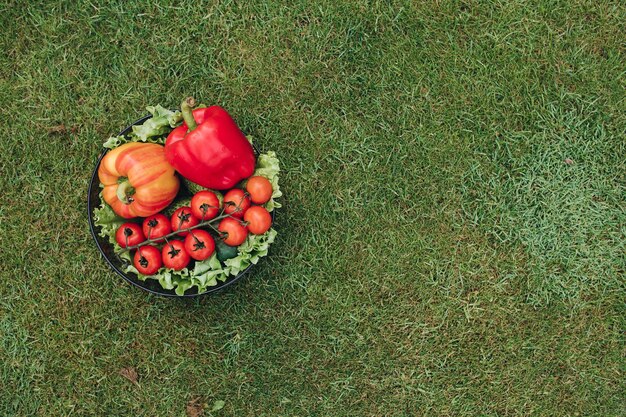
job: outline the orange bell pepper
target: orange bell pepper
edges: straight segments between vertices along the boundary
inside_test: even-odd
[[[124,218],[146,217],[157,213],[169,205],[176,196],[180,185],[174,169],[169,163],[166,158],[163,146],[151,143],[132,142],[120,146],[108,152],[101,161],[98,171],[99,180],[104,186],[102,193],[103,198],[111,207],[115,213]]]

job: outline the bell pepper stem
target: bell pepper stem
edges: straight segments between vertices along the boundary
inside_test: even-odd
[[[196,128],[197,124],[193,116],[192,110],[196,105],[195,99],[193,97],[189,97],[182,101],[181,106],[181,110],[183,118],[188,127],[188,131],[190,132]]]
[[[128,180],[123,180],[125,181],[120,182],[116,191],[118,199],[125,204],[129,204],[134,200],[130,197],[134,194],[135,190]]]

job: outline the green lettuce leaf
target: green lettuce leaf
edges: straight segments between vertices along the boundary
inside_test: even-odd
[[[229,269],[224,267],[217,258],[215,252],[211,257],[204,261],[197,261],[194,269],[191,274],[194,284],[198,285],[199,291],[203,291],[208,287],[217,285],[217,281],[225,281],[230,274]]]
[[[101,203],[99,207],[94,209],[94,224],[100,228],[99,236],[107,238],[110,243],[118,246],[115,239],[115,234],[117,230],[126,220],[116,214],[108,204],[102,199],[102,196],[100,192],[100,199]]]
[[[270,151],[266,153],[260,154],[257,159],[257,166],[254,172],[254,176],[262,176],[268,179],[272,185],[273,191],[272,198],[264,206],[270,213],[273,209],[281,207],[281,204],[275,200],[283,195],[280,190],[278,182],[278,175],[280,171],[279,161],[274,151]]]
[[[104,148],[113,149],[129,141],[123,136],[113,136],[108,139],[103,145]]]
[[[185,291],[193,286],[193,284],[190,272],[187,268],[177,271],[173,269],[162,267],[156,274],[149,276],[139,273],[132,263],[130,263],[125,267],[124,272],[131,272],[137,275],[139,280],[144,281],[148,279],[153,279],[158,280],[161,286],[165,289],[171,290],[174,289],[177,295],[184,295]],[[129,255],[128,256],[128,260],[130,260],[130,256],[127,251],[120,255]],[[120,257],[125,258],[125,256]]]
[[[226,260],[225,264],[229,269],[229,273],[232,275],[237,275],[252,264],[256,264],[260,258],[266,256],[268,253],[269,247],[276,237],[277,233],[274,229],[271,229],[263,235],[257,235],[249,234],[246,240],[239,248],[239,256]]]
[[[145,121],[140,125],[136,125],[132,127],[132,133],[127,136],[111,136],[103,145],[104,148],[113,149],[125,143],[138,141],[164,144],[164,140],[163,136],[171,131],[175,127],[182,123],[182,113],[179,111],[171,111],[159,105],[155,106],[148,106],[146,109],[151,113],[153,117]]]
[[[146,109],[154,116],[141,124],[132,127],[132,135],[136,140],[144,142],[157,142],[159,137],[168,133],[175,127],[181,123],[182,119],[182,113],[179,111],[171,111],[159,105],[155,106],[148,106]]]
[[[172,281],[174,282],[175,288],[175,293],[179,296],[183,296],[187,290],[193,286],[192,280],[188,279],[182,278],[177,275],[173,275]]]

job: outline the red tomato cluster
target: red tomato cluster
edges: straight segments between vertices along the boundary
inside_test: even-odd
[[[134,249],[133,262],[136,269],[143,275],[154,275],[162,266],[176,270],[180,270],[188,266],[192,259],[199,261],[208,259],[215,252],[215,238],[220,239],[229,246],[238,246],[244,243],[249,233],[261,235],[271,228],[272,220],[268,211],[260,205],[266,203],[272,196],[272,185],[265,177],[253,176],[246,182],[246,189],[231,189],[225,194],[222,205],[214,192],[207,190],[200,191],[193,195],[190,206],[180,207],[169,218],[161,212],[145,218],[141,225],[133,222],[121,224],[116,233],[116,241],[121,247]],[[221,218],[216,227],[207,223],[218,216]],[[156,244],[163,246],[160,250]]]

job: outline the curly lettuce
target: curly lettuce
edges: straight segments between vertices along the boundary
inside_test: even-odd
[[[102,193],[99,194],[101,203],[99,207],[94,209],[94,224],[100,227],[99,237],[107,238],[110,243],[118,246],[115,239],[115,234],[117,230],[125,221],[125,219],[117,215],[107,203],[102,198]]]
[[[106,148],[110,149],[114,149],[125,143],[129,141],[126,137],[122,136],[112,136],[104,142],[103,147]]]
[[[153,117],[148,119],[141,125],[136,125],[132,127],[132,135],[139,141],[145,142],[150,140],[151,138],[163,136],[168,133],[182,121],[182,113],[179,111],[171,111],[159,105],[155,106],[148,106],[146,109],[151,113]]]
[[[190,277],[190,273],[189,269],[185,268],[181,270],[176,270],[168,268],[162,267],[155,275],[147,276],[140,273],[137,270],[130,261],[130,254],[129,256],[128,263],[123,272],[131,272],[137,275],[139,280],[144,281],[148,279],[158,280],[163,289],[174,290],[177,295],[181,296],[194,285]]]
[[[109,138],[103,145],[104,148],[113,149],[127,142],[138,142],[136,141],[164,144],[165,140],[165,135],[169,133],[172,129],[182,123],[182,113],[179,111],[171,111],[159,105],[155,106],[149,106],[145,108],[153,115],[141,124],[132,126],[132,132],[126,136],[114,136]]]

